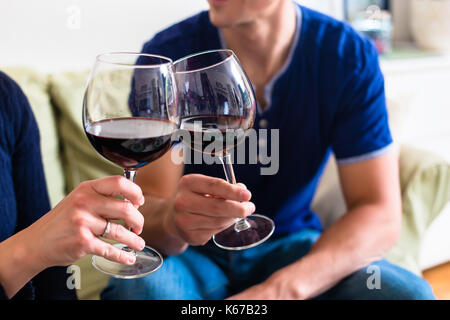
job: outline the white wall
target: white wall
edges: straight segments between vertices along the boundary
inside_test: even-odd
[[[83,69],[90,68],[96,55],[101,52],[116,51],[140,51],[143,43],[152,37],[155,32],[173,23],[208,7],[207,0],[0,0],[0,66],[11,65],[24,65],[44,71]],[[300,2],[308,6],[340,15],[339,7],[342,0],[301,0]]]
[[[339,19],[343,19],[344,15],[343,8],[343,0],[298,0],[296,1],[307,7],[323,12],[332,16]]]
[[[101,52],[116,51],[140,51],[143,43],[152,37],[155,32],[177,21],[208,7],[206,0],[37,0],[1,0],[0,5],[0,65],[26,65],[45,71],[49,71],[90,67],[96,55]]]

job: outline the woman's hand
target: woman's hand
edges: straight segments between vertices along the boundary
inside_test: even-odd
[[[52,210],[30,226],[0,243],[0,283],[8,297],[12,297],[22,287],[36,275],[48,267],[68,265],[88,254],[94,254],[122,264],[132,264],[136,261],[133,254],[121,250],[98,238],[104,234],[108,220],[123,220],[133,231],[128,230],[120,224],[112,223],[107,238],[123,243],[136,250],[142,250],[145,245],[144,240],[138,236],[142,231],[144,219],[137,208],[145,202],[141,189],[135,184],[121,176],[115,176],[82,183],[65,198]],[[113,198],[121,194],[127,201]]]
[[[135,184],[120,176],[114,176],[91,181],[83,182],[65,198],[52,210],[28,228],[24,235],[30,246],[30,254],[36,253],[40,262],[46,267],[61,265],[68,265],[88,254],[94,254],[122,264],[132,264],[136,261],[134,255],[117,248],[99,238],[105,231],[108,220],[124,220],[127,226],[131,227],[132,232],[128,230],[122,225],[111,222],[111,229],[107,238],[127,245],[136,250],[142,250],[145,245],[144,240],[138,236],[142,231],[144,219],[137,208],[145,202],[141,189]],[[121,194],[127,201],[113,198]]]
[[[172,210],[170,210],[165,223],[165,227],[168,233],[177,236],[190,245],[196,246],[203,245],[210,240],[213,235],[225,229],[234,224],[236,218],[244,218],[255,212],[255,207],[253,203],[249,202],[251,194],[243,184],[239,184],[233,185],[222,179],[196,174],[184,175],[180,180],[176,194],[172,202]]]

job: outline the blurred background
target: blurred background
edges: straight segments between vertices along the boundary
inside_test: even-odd
[[[45,71],[90,67],[93,59],[99,52],[119,50],[140,50],[142,44],[156,32],[171,24],[208,7],[206,0],[170,0],[166,1],[144,0],[130,0],[126,2],[119,0],[42,0],[38,1],[17,0],[0,2],[0,20],[2,24],[0,31],[0,62],[5,65],[24,64]],[[425,50],[446,51],[450,50],[450,23],[447,18],[449,14],[449,0],[297,0],[302,4],[326,13],[340,19],[346,19],[362,31],[378,40],[380,51],[390,52],[388,43],[392,40],[396,42],[397,48],[408,49],[414,44]]]
[[[86,72],[92,65],[97,54],[112,51],[140,51],[144,42],[148,40],[158,31],[201,10],[209,8],[206,0],[41,0],[37,1],[16,0],[12,1],[0,1],[0,69],[12,70],[26,87],[35,85],[36,73],[22,72],[25,67],[39,73],[39,79],[51,96],[50,101],[64,106],[64,98],[73,95],[76,99],[81,98]],[[450,160],[450,0],[298,0],[301,4],[348,22],[359,31],[372,39],[380,54],[380,62],[386,81],[386,93],[392,132],[397,143],[435,154],[448,165]],[[450,233],[450,206],[446,206],[427,227],[421,240],[420,270],[432,270],[427,276],[434,277],[437,265],[445,280],[439,274],[437,282],[443,288],[440,297],[450,298]],[[82,114],[73,110],[74,103],[56,112],[74,114],[72,122],[57,121],[54,130],[59,133],[60,142],[56,141],[55,146],[64,145],[65,133]],[[64,155],[69,160],[77,154],[68,152],[77,141],[68,140]],[[83,72],[79,82],[73,85],[73,72]],[[72,181],[79,181],[81,173],[71,172]],[[60,183],[68,191],[67,180]],[[51,138],[50,133],[42,132],[42,136]],[[81,108],[81,102],[76,101],[77,108]],[[70,79],[64,72],[72,72]],[[53,203],[61,197],[55,195]],[[55,179],[48,183],[55,186]]]

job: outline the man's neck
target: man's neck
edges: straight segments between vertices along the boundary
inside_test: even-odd
[[[250,79],[252,74],[258,74],[267,80],[276,74],[283,65],[286,60],[295,35],[296,25],[296,10],[294,4],[290,1],[279,1],[278,7],[274,8],[264,15],[251,22],[227,28],[222,29],[225,42],[229,48],[235,52],[247,70],[248,68]],[[257,66],[258,70],[252,70],[256,68]]]
[[[279,60],[285,60],[294,38],[296,25],[296,13],[294,5],[291,1],[279,1],[279,7],[271,10],[265,15],[251,22],[227,28],[222,29],[224,37],[228,47],[237,53],[240,59],[244,61],[251,59],[255,65],[265,66],[269,69],[273,69],[273,65]]]

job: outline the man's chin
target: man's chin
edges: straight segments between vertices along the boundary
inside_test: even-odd
[[[226,28],[231,27],[235,24],[231,19],[218,15],[210,11],[209,12],[209,17],[212,24],[218,28]]]

